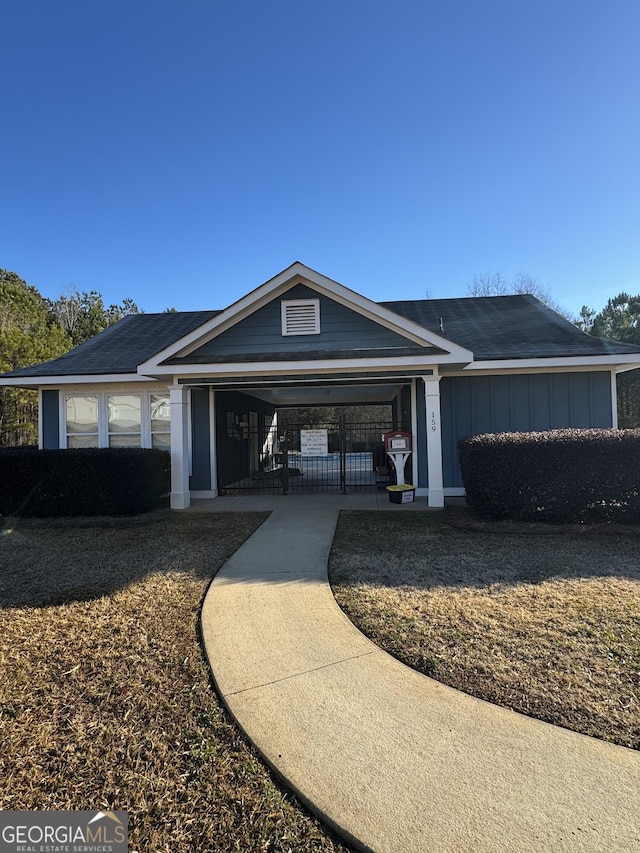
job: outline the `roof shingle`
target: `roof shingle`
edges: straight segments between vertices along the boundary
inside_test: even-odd
[[[531,295],[508,295],[510,296],[479,297],[383,302],[382,306],[472,351],[476,360],[515,359],[550,357],[591,356],[640,352],[639,346],[589,336],[563,317],[550,309]]]
[[[138,314],[130,315],[62,356],[47,362],[15,370],[5,376],[55,376],[116,374],[136,373],[138,365],[217,315],[221,311],[201,311],[197,312],[176,312],[157,314]]]
[[[507,296],[397,301],[381,302],[381,306],[473,352],[475,360],[517,359],[548,357],[590,356],[639,353],[638,346],[588,336],[571,323],[528,294]],[[7,377],[23,377],[122,374],[135,373],[139,365],[219,314],[219,310],[130,315],[93,338],[60,357],[48,362],[18,369],[3,375]]]

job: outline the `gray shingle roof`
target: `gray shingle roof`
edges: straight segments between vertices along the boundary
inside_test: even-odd
[[[640,352],[640,346],[633,345],[592,337],[584,333],[570,322],[530,295],[501,296],[382,302],[382,306],[472,351],[476,360],[514,359],[550,357],[591,356]],[[443,331],[439,330],[442,318]]]
[[[138,365],[217,315],[221,311],[202,311],[129,315],[96,336],[56,359],[40,364],[18,369],[3,375],[10,376],[55,376],[117,374],[135,373]]]
[[[514,359],[541,357],[589,356],[640,353],[640,347],[588,336],[530,295],[397,301],[379,303],[384,307],[473,352],[476,360]],[[210,311],[131,315],[63,356],[46,363],[18,369],[3,375],[9,377],[67,376],[135,373],[138,365],[222,312]]]

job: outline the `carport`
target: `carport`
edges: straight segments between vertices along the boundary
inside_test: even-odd
[[[326,376],[248,378],[231,382],[202,378],[195,384],[181,385],[181,394],[187,394],[190,423],[190,494],[195,498],[245,493],[286,493],[375,491],[391,482],[384,470],[387,464],[382,438],[391,429],[404,429],[416,434],[418,423],[416,408],[416,377],[404,373],[380,374],[376,375]],[[408,480],[418,483],[418,453],[407,465]]]

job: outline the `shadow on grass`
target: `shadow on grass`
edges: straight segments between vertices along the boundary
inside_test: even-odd
[[[118,518],[4,519],[0,529],[0,606],[6,608],[45,607],[80,601],[88,601],[112,594],[152,574],[184,572],[201,579],[211,578],[219,568],[267,517],[269,513],[176,513],[169,510],[159,510],[142,516]]]
[[[640,526],[620,525],[554,525],[481,521],[465,510],[450,509],[438,514],[396,514],[391,517],[383,513],[345,512],[341,514],[330,557],[330,578],[333,585],[373,584],[385,587],[409,586],[425,589],[444,587],[469,587],[484,588],[495,585],[539,584],[551,578],[569,579],[603,577],[616,577],[640,581]]]

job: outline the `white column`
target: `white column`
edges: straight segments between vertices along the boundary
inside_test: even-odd
[[[38,396],[38,447],[41,451],[44,446],[44,435],[42,391],[43,390],[39,388],[37,392]],[[60,393],[58,403],[60,404]],[[60,447],[60,440],[59,445]]]
[[[188,391],[187,386],[170,386],[171,432],[171,487],[170,504],[172,509],[187,509],[190,505],[189,478],[189,432],[187,399]]]
[[[612,416],[612,429],[618,429],[618,416],[617,393],[617,383],[615,367],[611,372],[611,394]]]
[[[439,376],[424,376],[426,413],[427,449],[428,475],[429,494],[428,498],[429,506],[444,507],[442,461],[441,416],[440,401]]]

